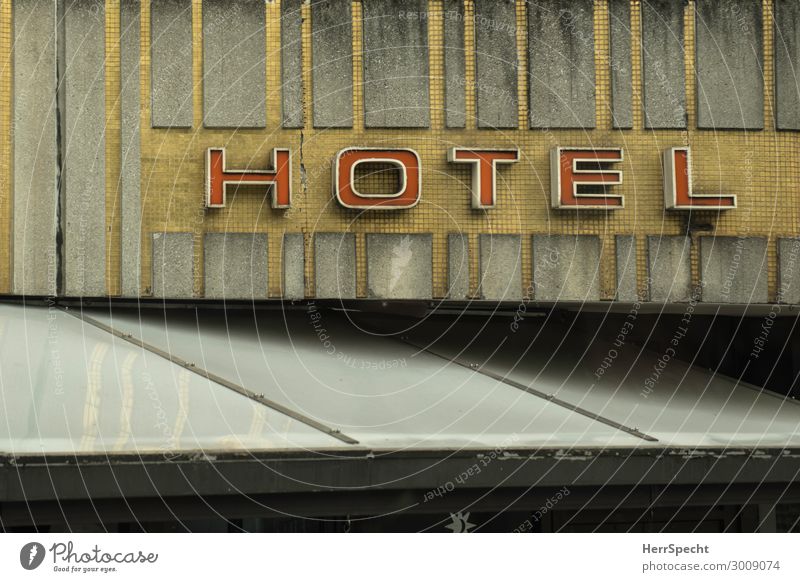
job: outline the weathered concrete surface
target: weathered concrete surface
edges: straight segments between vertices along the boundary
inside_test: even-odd
[[[263,0],[238,0],[234,3],[204,0],[202,8],[203,18],[203,57],[204,74],[203,81],[204,123],[205,127],[232,128],[260,128],[266,126],[266,85],[265,4]]]
[[[140,131],[140,2],[136,0],[122,0],[120,4],[120,90],[121,156],[120,181],[121,213],[121,291],[124,296],[141,296],[141,188]]]
[[[517,235],[498,235],[484,234],[479,237],[480,245],[480,295],[482,299],[493,300],[522,300],[521,265],[521,237]]]
[[[696,22],[697,116],[698,127],[713,129],[764,129],[763,74],[763,41],[761,0],[696,0]]]
[[[448,291],[447,295],[449,299],[460,300],[469,298],[469,253],[468,238],[466,234],[457,233],[448,235]]]
[[[632,99],[632,72],[630,0],[610,0],[609,4],[612,102],[612,123],[614,128],[627,129],[632,128],[633,124]]]
[[[159,0],[151,3],[151,122],[153,127],[191,127],[193,123],[192,34],[192,0]]]
[[[105,12],[103,0],[67,0],[64,11],[65,59],[66,68],[63,85],[65,90],[64,135],[65,144],[63,193],[64,199],[64,251],[65,294],[72,296],[101,296],[107,293],[105,274],[105,114]]]
[[[356,291],[355,235],[350,233],[316,233],[314,242],[315,280],[315,293],[317,298],[355,298]]]
[[[637,256],[636,241],[634,235],[618,235],[615,237],[616,247],[615,251],[616,265],[616,301],[633,302],[638,301],[637,276]]]
[[[430,299],[432,295],[432,236],[428,234],[366,234],[368,297],[373,298],[396,299]]]
[[[475,0],[476,87],[477,105],[477,126],[483,128],[518,128],[518,98],[517,85],[518,65],[516,39],[516,9],[514,0]]]
[[[280,5],[281,13],[281,61],[282,105],[282,125],[286,128],[303,128],[303,89],[302,66],[302,42],[301,35],[302,21],[301,6],[305,0],[282,0]]]
[[[800,130],[800,4],[795,0],[775,0],[775,31],[774,35],[775,65],[775,81],[776,123],[777,129],[792,130]]]
[[[428,4],[426,0],[363,0],[364,97],[365,123],[366,127],[429,127],[429,101],[428,33],[427,28]]]
[[[642,20],[643,102],[645,127],[655,129],[678,129],[687,127],[684,51],[684,2],[669,0],[650,0],[641,4]]]
[[[217,299],[263,299],[268,297],[268,238],[266,234],[235,233],[206,233],[204,241],[204,259],[205,297]]]
[[[282,261],[283,281],[282,296],[286,299],[301,299],[305,297],[305,266],[304,235],[301,233],[285,233],[283,239],[283,246]]]
[[[466,91],[465,82],[465,64],[466,60],[464,34],[464,7],[463,0],[444,0],[444,44],[445,98],[445,125],[449,128],[465,128]]]
[[[718,236],[716,237],[701,237],[700,242],[700,253],[702,296],[703,302],[724,303],[766,303],[768,298],[767,277],[767,239],[763,237],[734,237]]]
[[[54,295],[57,290],[57,270],[56,243],[58,192],[57,183],[56,70],[56,6],[54,2],[42,2],[38,0],[18,0],[14,5],[13,30],[13,159],[14,169],[13,192],[13,294]],[[10,176],[1,176],[1,181],[6,192],[11,185]]]
[[[593,128],[595,124],[595,86],[593,4],[592,0],[539,0],[528,5],[528,51],[530,128],[550,127],[555,128]]]
[[[599,278],[601,245],[599,237],[591,235],[533,235],[532,259],[534,292],[536,300],[547,301],[598,301],[600,297]]]
[[[193,233],[154,233],[152,241],[152,292],[154,297],[163,298],[189,298],[193,297],[194,256]]]
[[[782,238],[778,240],[777,252],[778,250],[778,290],[776,300],[779,303],[800,304],[800,238]]]
[[[688,237],[680,236],[648,236],[648,258],[649,300],[656,302],[683,302],[690,301],[692,297],[690,255],[691,241]]]
[[[353,126],[353,65],[352,42],[352,10],[350,0],[318,0],[312,3],[312,51],[313,123],[316,128],[348,128]]]

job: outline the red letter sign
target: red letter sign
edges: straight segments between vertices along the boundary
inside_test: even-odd
[[[389,149],[347,148],[339,152],[334,165],[333,180],[334,195],[343,207],[357,209],[373,209],[386,210],[412,208],[419,202],[421,188],[421,170],[419,156],[411,149]],[[381,163],[393,165],[401,172],[401,184],[399,191],[376,194],[367,194],[358,191],[354,185],[355,170],[361,163]]]
[[[289,208],[291,204],[291,163],[290,150],[277,148],[272,150],[272,171],[264,170],[227,170],[225,160],[225,148],[208,148],[206,159],[206,208],[220,208],[226,206],[227,185],[262,185],[271,186],[272,200],[272,208]]]
[[[607,194],[607,187],[622,184],[622,171],[607,169],[608,164],[623,161],[623,152],[621,148],[594,149],[590,148],[566,148],[556,147],[551,150],[551,196],[553,209],[604,209],[611,210],[623,208],[623,199],[621,195]]]
[[[448,153],[448,161],[452,163],[467,163],[472,165],[472,183],[471,187],[472,199],[472,208],[476,209],[493,208],[496,203],[496,186],[497,164],[510,164],[519,161],[519,149],[497,150],[475,150],[460,148],[451,148]]]
[[[676,147],[664,150],[664,167],[663,171],[665,208],[669,210],[690,210],[694,209],[713,210],[721,210],[736,208],[736,196],[731,194],[721,194],[713,195],[693,193],[692,184],[690,147]]]

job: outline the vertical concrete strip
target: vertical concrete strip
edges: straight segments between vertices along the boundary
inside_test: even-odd
[[[532,259],[534,292],[536,300],[547,301],[600,301],[599,277],[601,246],[599,237],[588,235],[533,235]]]
[[[518,92],[517,87],[518,65],[516,37],[516,8],[514,0],[475,0],[475,25],[477,124],[478,128],[518,128]]]
[[[268,238],[266,234],[235,233],[206,233],[204,241],[204,261],[205,297],[213,299],[265,299],[268,295]]]
[[[160,298],[191,298],[193,294],[194,258],[193,233],[154,233],[152,243],[152,276],[153,296]]]
[[[282,265],[283,277],[283,285],[282,296],[286,299],[303,299],[305,296],[305,278],[304,235],[301,233],[285,233],[283,239]]]
[[[480,294],[482,299],[491,300],[522,300],[521,263],[521,235],[498,235],[484,234],[479,237],[480,245]]]
[[[225,2],[217,0],[203,0],[202,10],[203,28],[203,81],[204,125],[211,128],[261,128],[266,126],[266,85],[265,0],[238,0],[234,2]]]
[[[363,0],[363,49],[365,126],[370,127],[399,128],[427,128],[430,122],[429,94],[428,32],[427,28],[428,4],[427,0]]]
[[[368,296],[372,298],[391,299],[432,299],[432,236],[428,234],[366,234]]]
[[[614,128],[629,129],[633,127],[632,96],[632,65],[631,32],[631,0],[610,0],[609,4],[611,67],[612,111],[612,123]]]
[[[778,290],[776,300],[779,303],[800,304],[800,238],[782,238],[778,239]]]
[[[466,105],[465,68],[466,60],[464,30],[464,0],[444,0],[444,44],[445,102],[445,123],[447,128],[464,128],[466,124],[465,115]]]
[[[690,257],[691,241],[689,237],[683,236],[647,236],[648,254],[649,300],[656,302],[685,302],[690,300],[692,295],[691,286],[691,268]]]
[[[316,297],[320,299],[333,298],[354,298],[356,294],[356,270],[355,247],[355,235],[351,233],[316,233],[314,243],[315,289]]]
[[[528,4],[528,51],[530,128],[595,128],[595,79],[593,0],[541,0]]]
[[[103,0],[66,0],[64,16],[65,67],[63,84],[65,96],[64,127],[63,139],[65,144],[63,184],[64,208],[63,224],[65,292],[70,296],[101,296],[106,294],[105,265],[106,247],[105,218],[105,10]]]
[[[651,129],[681,129],[687,126],[684,53],[684,2],[671,0],[649,0],[641,4],[642,18],[642,31],[641,48],[643,64],[643,103],[645,127]]]
[[[121,234],[121,291],[124,296],[139,296],[141,275],[141,225],[142,221],[141,204],[140,119],[140,2],[136,0],[121,0],[120,7],[120,93],[121,157],[120,180],[122,229]]]
[[[156,0],[151,2],[151,126],[158,128],[181,127],[191,127],[193,122],[192,35],[192,0]]]
[[[37,0],[17,0],[13,7],[13,165],[14,169],[13,192],[13,293],[29,295],[54,295],[57,291],[57,255],[56,244],[58,208],[58,167],[56,77],[56,3]]]
[[[460,300],[467,299],[469,295],[469,288],[470,278],[469,267],[470,263],[469,258],[469,251],[468,238],[466,234],[458,233],[448,234],[448,291],[447,296],[449,299]]]
[[[617,235],[615,238],[616,247],[615,251],[616,267],[616,294],[615,298],[617,301],[630,302],[638,301],[637,276],[637,253],[635,236],[631,235]]]
[[[703,302],[724,303],[766,303],[768,298],[767,277],[767,239],[763,237],[723,236],[712,237],[700,238],[700,253],[702,296]]]
[[[697,122],[699,128],[716,129],[764,129],[763,52],[762,7],[761,0],[696,0],[696,18]]]
[[[301,36],[302,20],[301,7],[304,0],[281,0],[281,21],[280,25],[281,43],[282,123],[284,128],[303,128],[303,88],[302,65],[302,41]]]
[[[315,0],[312,5],[312,87],[313,123],[316,128],[350,128],[353,124],[353,64],[352,41],[352,9],[350,0]]]
[[[800,3],[795,0],[775,0],[775,23],[774,40],[775,62],[775,92],[776,124],[778,129],[785,130],[800,130]]]

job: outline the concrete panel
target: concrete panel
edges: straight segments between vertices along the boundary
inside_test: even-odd
[[[316,298],[354,298],[356,294],[356,270],[355,247],[355,235],[350,233],[316,233],[314,245],[315,279]]]
[[[368,296],[372,298],[403,299],[432,299],[432,236],[428,234],[366,234]]]
[[[648,258],[649,300],[656,302],[685,302],[691,300],[692,293],[691,286],[691,275],[690,256],[691,240],[684,236],[648,236]]]
[[[761,0],[696,0],[696,19],[697,119],[699,128],[720,129],[764,129],[763,70],[763,38]]]
[[[56,3],[37,0],[19,0],[14,3],[13,32],[13,165],[14,169],[13,192],[13,288],[14,294],[53,295],[57,292],[57,253],[56,246],[58,191],[57,187],[58,171],[56,81]]]
[[[140,2],[136,0],[122,0],[120,4],[120,102],[121,136],[121,161],[120,180],[122,229],[121,230],[121,291],[124,296],[139,296],[141,292],[141,200],[140,123]]]
[[[152,292],[154,297],[163,298],[189,298],[193,297],[194,257],[193,233],[154,233],[152,243]]]
[[[153,127],[191,127],[193,122],[192,35],[192,0],[159,0],[151,3],[151,122]]]
[[[429,127],[429,77],[427,20],[428,12],[427,0],[363,0],[364,95],[365,123],[366,127]]]
[[[800,4],[795,0],[775,0],[775,22],[774,45],[775,55],[775,91],[776,125],[778,129],[791,130],[800,130]]]
[[[612,102],[612,122],[614,128],[629,129],[633,127],[632,97],[632,73],[630,0],[610,0],[609,4]]]
[[[684,52],[684,2],[669,0],[650,0],[641,4],[642,16],[643,103],[645,127],[655,129],[665,129],[686,128],[687,122]]]
[[[528,51],[530,128],[550,127],[555,128],[593,128],[595,124],[595,86],[593,4],[592,0],[541,0],[528,5]]]
[[[204,241],[204,259],[205,297],[217,299],[263,299],[268,297],[268,238],[266,234],[235,233],[206,233]]]
[[[782,238],[778,240],[777,252],[778,250],[778,290],[776,300],[779,303],[800,304],[800,238]]]
[[[450,299],[461,300],[469,298],[470,268],[468,237],[464,234],[450,234],[448,237],[448,291],[447,296]]]
[[[598,301],[600,297],[599,276],[601,245],[599,237],[587,235],[534,235],[532,256],[534,292],[536,300],[547,301]]]
[[[517,84],[518,66],[516,36],[516,9],[514,0],[475,0],[476,81],[477,115],[477,125],[481,128],[518,128],[518,99]]]
[[[521,237],[517,235],[494,235],[486,234],[480,236],[480,295],[482,299],[495,300],[517,301],[522,299],[521,264]]]
[[[302,43],[301,38],[302,19],[301,8],[304,0],[282,0],[280,5],[281,11],[281,60],[282,124],[284,128],[303,128],[303,123]]]
[[[633,235],[618,235],[615,237],[616,247],[615,251],[616,257],[616,301],[633,302],[638,301],[637,275],[637,257],[636,240]]]
[[[466,93],[465,80],[465,65],[466,59],[464,33],[464,0],[444,0],[444,44],[445,98],[445,125],[449,128],[465,128]]]
[[[286,299],[301,299],[305,297],[305,278],[304,235],[301,233],[286,233],[283,238],[283,261],[282,265],[283,275],[283,285],[282,296]]]
[[[766,303],[768,298],[767,279],[767,239],[763,237],[721,237],[701,237],[700,242],[700,250],[702,297],[703,302],[724,303]]]
[[[215,0],[204,0],[202,8],[203,20],[203,57],[204,76],[203,80],[204,122],[205,127],[232,128],[260,128],[266,126],[266,89],[265,4],[263,0],[238,0],[234,2],[222,2]]]
[[[313,123],[315,127],[326,128],[342,127],[348,128],[353,126],[353,65],[352,42],[352,13],[350,0],[317,0],[312,5],[312,49]]]
[[[100,296],[106,294],[105,267],[105,122],[105,12],[103,0],[67,0],[64,10],[65,55],[64,88],[64,138],[65,144],[63,189],[64,203],[64,266],[66,294],[72,296]]]

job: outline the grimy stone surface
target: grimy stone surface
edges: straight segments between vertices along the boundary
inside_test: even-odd
[[[13,186],[13,294],[54,295],[57,290],[57,255],[56,244],[58,193],[56,94],[56,3],[37,0],[18,0],[14,5],[13,32],[13,149],[14,178]],[[9,176],[1,176],[0,182],[6,192],[10,185]]]
[[[63,221],[64,237],[64,289],[68,296],[100,296],[106,294],[105,267],[105,122],[105,12],[103,0],[66,0],[64,11],[65,56],[64,87],[64,138],[65,146],[63,183],[64,211]]]
[[[368,296],[372,298],[393,299],[430,299],[432,295],[432,236],[428,234],[366,234]]]
[[[355,235],[351,233],[316,233],[314,242],[315,292],[317,298],[354,298],[356,294],[356,270],[355,247]]]
[[[268,297],[268,238],[266,234],[241,233],[206,233],[204,241],[204,259],[205,297],[216,299],[263,299]]]
[[[649,299],[655,302],[684,302],[692,300],[690,255],[691,241],[689,237],[679,236],[647,236],[648,255]]]
[[[778,253],[778,288],[776,301],[780,303],[800,304],[800,238],[782,238],[778,239],[777,251]]]
[[[153,233],[152,238],[152,293],[154,297],[163,298],[191,298],[193,294],[194,258],[193,233]]]
[[[638,300],[637,278],[637,256],[636,241],[634,235],[617,235],[615,238],[616,247],[615,251],[616,267],[616,301],[634,302]]]
[[[776,125],[778,129],[791,130],[800,130],[800,4],[795,0],[775,0],[775,34],[774,32]]]
[[[280,26],[281,38],[281,61],[282,125],[286,128],[303,128],[303,89],[302,66],[302,47],[301,36],[302,20],[301,7],[304,0],[282,0],[280,5],[281,13],[281,22]]]
[[[263,0],[238,0],[234,2],[221,2],[217,0],[204,0],[202,5],[203,23],[203,75],[204,126],[215,128],[260,128],[266,126],[266,85],[265,4]]]
[[[141,196],[140,121],[140,2],[136,0],[122,0],[120,4],[120,85],[121,155],[120,182],[121,210],[121,291],[124,296],[141,296]]]
[[[610,0],[609,4],[612,102],[612,123],[614,128],[627,129],[632,128],[633,124],[632,99],[632,69],[630,0]]]
[[[304,235],[301,233],[286,233],[283,238],[282,265],[283,279],[282,296],[286,299],[302,299],[305,295],[305,262]]]
[[[312,94],[313,126],[321,128],[348,128],[353,126],[353,65],[352,42],[352,10],[350,0],[318,0],[312,3],[311,11],[312,35]]]
[[[528,51],[530,128],[593,128],[595,124],[595,81],[593,7],[593,0],[539,0],[528,5]]]
[[[684,2],[669,0],[650,0],[641,4],[642,17],[643,114],[646,128],[659,129],[678,129],[687,127],[684,51]]]
[[[761,0],[697,0],[696,5],[696,22],[697,116],[698,127],[713,129],[762,129],[764,125],[763,78],[763,41]]]
[[[521,266],[521,237],[517,235],[499,235],[483,234],[479,236],[480,252],[480,295],[482,299],[491,300],[504,300],[509,301],[522,299]]]
[[[462,300],[469,298],[469,272],[470,268],[468,238],[466,234],[448,234],[448,299]]]
[[[427,0],[363,0],[363,71],[365,122],[366,127],[404,128],[428,127],[430,118],[429,91],[428,34],[427,26],[428,6]]]
[[[192,34],[192,0],[159,0],[151,3],[151,122],[153,127],[162,128],[177,127],[191,127],[193,123]]]
[[[768,298],[767,277],[767,241],[766,237],[719,236],[715,237],[701,237],[700,242],[700,259],[702,291],[702,301],[717,303],[766,303]]]
[[[444,44],[445,98],[445,125],[449,128],[465,128],[466,91],[465,82],[465,67],[466,59],[464,33],[464,5],[463,0],[444,0]]]
[[[481,128],[518,128],[518,98],[517,85],[518,65],[516,39],[516,9],[514,0],[475,0],[475,36],[476,70],[477,126]]]
[[[600,297],[599,278],[601,245],[599,237],[591,235],[533,235],[532,259],[534,292],[536,300],[545,301],[598,301]]]

